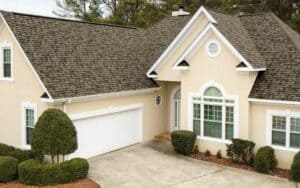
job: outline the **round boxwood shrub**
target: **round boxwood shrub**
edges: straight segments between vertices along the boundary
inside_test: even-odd
[[[0,182],[5,182],[10,181],[16,178],[17,176],[18,164],[18,160],[16,158],[8,156],[3,156],[1,157],[0,158]]]
[[[294,157],[293,162],[291,168],[291,174],[292,180],[297,181],[295,182],[300,182],[300,152],[298,152]]]
[[[84,159],[78,158],[77,158],[57,164],[50,164],[42,163],[38,161],[34,160],[28,160],[23,162],[19,164],[18,170],[19,174],[19,181],[26,184],[42,186],[67,183],[82,179],[87,177],[89,166],[88,162]]]
[[[41,160],[42,162],[44,156],[41,154],[32,150],[23,150],[15,148],[15,147],[4,144],[0,144],[0,156],[10,156],[16,158],[20,162],[30,159],[31,159]]]
[[[33,150],[46,155],[50,155],[52,159],[52,163],[54,163],[54,158],[56,157],[58,163],[59,161],[59,155],[63,155],[62,156],[73,153],[77,148],[77,137],[75,128],[72,121],[70,119],[64,112],[58,109],[48,109],[39,117],[38,121],[35,126],[35,128],[32,134],[31,145]]]
[[[171,137],[171,141],[175,151],[180,154],[187,155],[191,154],[193,152],[193,148],[195,143],[196,138],[196,134],[190,131],[184,130],[178,130],[173,132],[172,131]]]
[[[268,146],[264,146],[266,147],[261,147],[257,152],[254,158],[254,162],[253,165],[256,171],[263,173],[265,173],[276,168],[277,164],[278,163],[276,158],[275,155],[273,148]]]

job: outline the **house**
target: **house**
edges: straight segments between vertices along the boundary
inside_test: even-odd
[[[30,148],[31,133],[40,114],[48,108],[59,108],[68,114],[74,123],[78,132],[79,148],[71,157],[91,157],[139,142],[146,141],[163,132],[181,129],[193,130],[197,135],[197,141],[200,151],[210,150],[213,154],[220,150],[225,154],[226,146],[232,137],[253,140],[256,144],[256,149],[261,146],[270,145],[275,149],[280,167],[289,168],[293,157],[300,147],[300,35],[290,28],[272,13],[234,15],[218,12],[201,7],[193,16],[181,10],[146,29],[106,24],[99,24],[1,11],[0,32],[0,47],[1,51],[0,72],[0,123],[0,142],[23,148]]]

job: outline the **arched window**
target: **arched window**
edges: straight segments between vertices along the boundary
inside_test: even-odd
[[[210,138],[224,140],[231,140],[234,136],[234,131],[236,115],[234,112],[235,111],[236,99],[233,97],[225,96],[222,89],[219,88],[214,85],[205,88],[204,93],[198,95],[194,95],[192,99],[193,115],[193,131],[199,136],[203,138]]]
[[[223,96],[222,93],[218,88],[214,87],[210,87],[206,89],[204,93],[204,96],[209,97],[221,97]]]

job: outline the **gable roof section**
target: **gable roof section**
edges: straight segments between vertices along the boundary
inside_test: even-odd
[[[137,29],[133,28],[108,25],[103,25],[91,23],[51,18],[15,13],[1,12],[33,66],[39,76],[53,99],[76,97],[116,92],[154,88],[159,86],[145,75],[146,68],[143,57],[139,52],[140,47],[139,44],[142,33]]]
[[[244,26],[247,30],[250,36],[263,56],[267,64],[267,71],[263,72],[260,72],[255,82],[249,97],[259,99],[265,99],[281,101],[300,101],[300,35],[297,33],[271,13],[257,15],[239,17],[241,20]]]

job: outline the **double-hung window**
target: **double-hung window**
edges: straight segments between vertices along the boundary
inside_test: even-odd
[[[300,149],[300,113],[295,113],[288,111],[277,111],[269,110],[267,116],[268,120],[267,131],[267,144],[280,148],[287,149],[296,149],[296,150]]]
[[[192,99],[192,106],[193,116],[192,122],[193,126],[193,130],[200,138],[207,139],[214,139],[221,140],[225,141],[230,140],[235,137],[235,123],[236,115],[235,111],[236,99],[231,97],[224,96],[222,92],[216,87],[208,87],[202,95],[193,94]]]
[[[23,145],[25,146],[29,146],[31,141],[32,133],[35,127],[36,119],[36,106],[35,104],[27,103],[23,103],[22,106],[23,116],[22,114],[23,121],[22,119],[23,125]]]
[[[13,73],[12,74],[13,69],[12,64],[12,49],[10,45],[2,45],[1,48],[1,66],[0,71],[1,69],[0,75],[0,79],[4,80],[8,80],[12,79]]]

